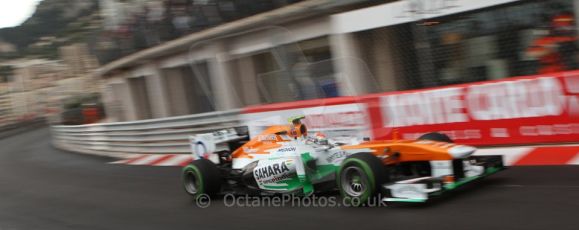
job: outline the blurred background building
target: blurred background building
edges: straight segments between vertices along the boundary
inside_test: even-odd
[[[306,1],[188,1],[141,1],[131,13],[118,15],[150,14],[154,11],[164,12],[165,25],[170,25],[171,36],[153,35],[145,47],[158,44],[115,60],[101,67],[96,75],[106,81],[103,95],[109,116],[114,120],[133,120],[157,118],[231,109],[260,104],[414,89],[505,78],[509,77],[575,69],[577,28],[574,22],[579,2],[571,0],[529,1],[507,0],[402,0],[398,1],[328,0],[310,0]],[[110,21],[111,28],[122,28],[123,20],[112,17],[103,21]],[[152,35],[144,33],[136,36],[144,39]],[[174,36],[181,36],[173,41],[162,42]],[[124,18],[133,24],[140,20]],[[156,28],[154,33],[163,33],[163,29]]]
[[[20,25],[15,27],[0,29],[0,77],[2,86],[0,92],[0,96],[3,125],[41,118],[46,118],[52,122],[62,122],[64,115],[70,111],[76,110],[84,104],[94,104],[100,90],[99,81],[91,73],[100,66],[92,46],[93,41],[102,29],[98,4],[98,0],[42,0],[38,5],[33,15]],[[78,124],[82,123],[82,119],[76,118]]]
[[[97,79],[91,74],[98,66],[95,56],[89,54],[86,44],[75,44],[61,48],[61,60],[31,59],[20,59],[2,63],[3,67],[7,68],[11,71],[4,71],[4,76],[0,91],[1,116],[4,123],[13,123],[43,117],[52,122],[58,123],[63,122],[63,113],[68,109],[76,109],[70,107],[82,107],[82,101],[97,95],[102,90]],[[78,117],[82,111],[76,111]],[[78,120],[78,124],[83,122]]]
[[[77,43],[66,46],[59,47],[60,57],[65,65],[68,66],[69,75],[73,76],[78,75],[85,75],[88,73],[90,73],[99,67],[99,63],[95,56],[91,54],[87,44],[83,43]]]
[[[14,114],[13,113],[12,108],[13,110],[12,96],[10,93],[10,86],[5,82],[1,82],[0,85],[0,127],[10,123],[13,119]]]
[[[159,118],[233,109],[262,104],[415,89],[577,69],[577,16],[579,0],[267,0],[43,0],[31,18],[18,28],[0,29],[0,72],[3,96],[2,103],[2,119],[16,119],[33,114],[60,114],[53,120],[66,123],[84,123],[78,116],[86,106],[99,106],[103,101],[109,122]]]

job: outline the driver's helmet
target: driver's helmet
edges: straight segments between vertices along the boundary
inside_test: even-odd
[[[329,143],[327,138],[326,135],[320,132],[316,132],[314,136],[314,142],[321,145],[328,145]]]
[[[293,138],[307,137],[307,129],[305,125],[306,124],[302,124],[301,120],[305,118],[305,116],[294,116],[296,117],[291,117],[287,120],[291,123],[290,127],[290,136],[295,137]]]

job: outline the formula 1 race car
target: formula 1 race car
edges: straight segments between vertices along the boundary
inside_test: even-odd
[[[293,124],[272,126],[253,138],[249,138],[234,129],[223,130],[212,133],[196,135],[190,138],[194,159],[191,164],[183,168],[183,184],[186,192],[195,197],[205,194],[212,195],[229,193],[257,195],[294,194],[307,196],[315,192],[326,192],[338,189],[345,200],[355,200],[361,204],[380,194],[384,201],[411,202],[422,202],[474,180],[497,172],[504,169],[502,156],[471,156],[477,148],[453,144],[449,137],[440,133],[429,133],[422,136],[417,140],[395,140],[383,141],[357,140],[353,138],[341,141],[329,139],[320,133],[308,137],[306,127],[300,121],[303,117],[292,119]]]

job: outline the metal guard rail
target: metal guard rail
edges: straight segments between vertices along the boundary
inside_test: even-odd
[[[57,148],[69,151],[76,152],[116,157],[125,157],[135,154],[149,153],[158,154],[185,154],[190,152],[189,142],[188,137],[193,134],[210,132],[227,128],[242,127],[239,115],[241,110],[232,110],[223,112],[214,112],[184,116],[127,122],[123,122],[96,124],[73,126],[52,126],[51,129],[53,144]]]

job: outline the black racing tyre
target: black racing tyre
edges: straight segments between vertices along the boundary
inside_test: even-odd
[[[346,158],[339,169],[337,175],[337,184],[342,197],[346,203],[352,206],[362,206],[374,198],[379,194],[380,188],[384,183],[388,182],[388,176],[384,164],[375,156],[369,153],[356,153]]]
[[[200,159],[194,161],[190,164],[183,168],[182,173],[182,180],[184,188],[187,193],[195,198],[203,194],[211,196],[217,195],[220,191],[222,182],[220,172],[216,165],[212,162],[206,159]]]
[[[430,132],[432,133],[428,133],[424,134],[417,139],[420,140],[425,140],[436,141],[441,142],[454,143],[450,137],[445,134],[440,133],[436,132]]]

